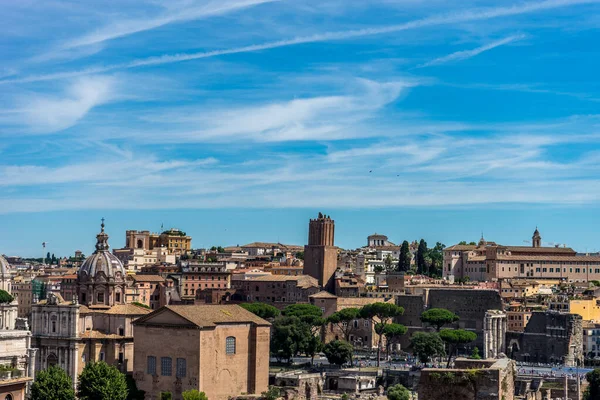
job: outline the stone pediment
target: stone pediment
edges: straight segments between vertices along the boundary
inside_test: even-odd
[[[174,326],[191,327],[195,327],[196,325],[190,321],[177,314],[170,310],[165,308],[159,312],[141,318],[136,322],[136,325],[163,325]]]

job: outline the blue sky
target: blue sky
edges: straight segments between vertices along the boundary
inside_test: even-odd
[[[194,236],[194,246],[280,240],[300,244],[305,243],[307,219],[322,210],[337,220],[336,243],[345,247],[361,246],[370,232],[385,232],[394,241],[424,237],[429,241],[477,240],[482,230],[488,239],[517,245],[528,239],[537,224],[548,243],[565,243],[581,251],[600,250],[593,227],[599,215],[600,110],[599,51],[600,2],[592,0],[501,1],[385,0],[276,0],[71,1],[53,0],[43,2],[0,0],[0,226],[0,253],[31,255],[41,252],[40,243],[47,240],[56,254],[67,254],[78,248],[89,254],[100,217],[106,217],[114,248],[124,244],[124,229],[159,229],[161,224],[180,227]]]

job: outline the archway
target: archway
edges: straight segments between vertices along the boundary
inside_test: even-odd
[[[56,366],[58,363],[58,358],[55,353],[50,353],[47,357],[47,358],[46,362],[48,367],[52,366]]]
[[[144,247],[143,244],[143,240],[139,239],[137,241],[137,247],[138,249],[142,249]]]

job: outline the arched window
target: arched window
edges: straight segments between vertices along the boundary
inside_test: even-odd
[[[5,398],[5,400],[13,400],[13,396],[11,394],[7,394]]]
[[[137,247],[138,249],[142,249],[143,247],[143,242],[140,238],[137,242]]]
[[[226,354],[235,354],[236,352],[236,338],[232,336],[230,336],[226,338]]]

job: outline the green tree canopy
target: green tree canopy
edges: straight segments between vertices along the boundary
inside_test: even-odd
[[[388,400],[410,400],[411,398],[411,394],[409,390],[402,385],[401,384],[398,384],[391,386],[388,388],[387,395]]]
[[[280,392],[279,388],[273,386],[269,386],[268,390],[261,393],[262,398],[265,400],[277,400],[280,396]]]
[[[343,334],[344,340],[349,342],[349,338],[354,328],[352,321],[353,321],[359,318],[360,310],[357,308],[346,308],[332,314],[332,315],[327,318],[327,322],[328,322],[337,326]]]
[[[466,344],[475,341],[477,337],[476,333],[469,331],[461,329],[442,329],[439,334],[441,339],[449,345],[448,359],[447,366],[448,368],[450,365],[451,359],[454,354],[458,348],[458,346]]]
[[[300,353],[304,353],[309,345],[310,338],[314,336],[311,331],[310,325],[302,321],[297,317],[290,317],[284,316],[275,319],[272,326],[271,347],[271,351],[274,356],[289,363],[292,357]]]
[[[411,347],[413,352],[419,359],[423,363],[427,363],[431,358],[439,356],[444,356],[445,354],[444,344],[439,335],[440,334],[435,333],[415,332],[411,338]]]
[[[127,400],[144,400],[145,398],[145,391],[141,390],[138,389],[135,380],[132,375],[127,374],[126,377],[127,390],[128,390]]]
[[[14,297],[6,291],[4,290],[0,290],[0,303],[4,304],[7,303],[11,303],[14,299]]]
[[[440,332],[440,330],[444,325],[452,323],[459,320],[458,316],[452,312],[446,309],[440,308],[431,308],[421,314],[421,321],[429,324],[435,327],[436,331]]]
[[[77,395],[79,400],[126,400],[128,393],[126,380],[124,375],[115,367],[102,362],[94,362],[86,364],[78,379],[78,391]]]
[[[600,369],[597,368],[590,372],[586,373],[586,378],[589,383],[589,385],[584,394],[583,399],[586,400],[593,400],[600,399]]]
[[[287,317],[295,317],[299,318],[303,322],[309,324],[313,328],[319,328],[326,323],[322,316],[323,312],[322,312],[321,308],[311,304],[292,304],[285,307],[282,314]]]
[[[428,251],[427,244],[424,239],[421,239],[418,248],[416,256],[417,272],[419,274],[428,274],[428,267],[426,263],[426,258]]]
[[[481,358],[478,347],[474,347],[471,354],[470,358],[473,359],[477,359],[477,360],[481,359]]]
[[[50,367],[37,373],[35,380],[32,385],[31,390],[31,400],[75,400],[75,393],[73,387],[73,382],[66,372],[61,368],[54,366],[50,366]]]
[[[271,319],[276,317],[280,315],[280,311],[275,307],[264,303],[257,302],[253,303],[244,303],[240,304],[240,306],[258,316],[264,319]]]
[[[401,337],[407,333],[407,328],[403,325],[395,323],[391,323],[385,325],[383,329],[383,333],[386,339],[386,346],[389,357],[389,354],[391,345],[396,343]]]
[[[350,343],[343,341],[339,340],[335,340],[328,343],[324,346],[323,351],[329,362],[333,364],[341,366],[345,363],[350,361],[353,353],[353,347]]]
[[[430,260],[431,258],[430,272],[429,270],[430,276],[442,276],[443,260],[443,251],[446,246],[438,241],[435,246],[428,251]]]
[[[194,389],[189,390],[182,392],[183,400],[208,400],[208,399],[205,393]]]
[[[374,330],[378,336],[377,357],[377,366],[380,366],[380,354],[383,334],[384,334],[385,325],[391,322],[392,318],[402,315],[404,312],[403,308],[392,303],[377,302],[377,303],[368,304],[362,307],[359,312],[359,316],[364,319],[369,319],[374,326]]]
[[[399,260],[398,265],[398,271],[403,272],[407,272],[410,268],[412,256],[411,255],[408,241],[404,240],[402,244],[400,250]]]

